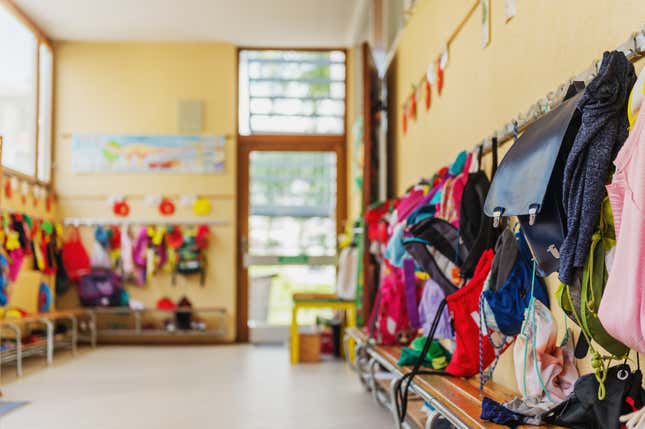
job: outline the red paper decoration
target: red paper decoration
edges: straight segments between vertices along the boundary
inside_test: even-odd
[[[115,216],[126,217],[128,216],[130,212],[130,208],[126,201],[121,200],[114,202],[112,209]]]
[[[444,81],[444,71],[442,67],[441,68],[440,60],[438,60],[437,63],[437,90],[439,95],[441,95],[443,87]]]
[[[47,195],[45,204],[46,208],[46,211],[49,213],[51,211],[52,207],[52,201],[53,199],[51,195]]]
[[[429,109],[431,105],[431,87],[430,83],[426,78],[424,85],[424,102],[426,110],[430,110]]]
[[[407,133],[407,105],[403,107],[402,122],[402,127],[403,135],[406,135]]]
[[[410,97],[409,104],[409,117],[412,119],[416,119],[417,111],[416,88],[415,90],[413,87],[413,91]]]
[[[12,195],[12,189],[11,182],[10,180],[6,180],[4,188],[5,197],[8,199],[10,199]]]
[[[174,202],[167,198],[162,198],[162,199],[159,205],[158,209],[161,215],[166,216],[167,216],[171,215],[175,213],[175,206]]]

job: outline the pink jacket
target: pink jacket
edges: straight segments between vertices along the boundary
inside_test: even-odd
[[[599,308],[599,319],[608,333],[631,348],[641,353],[645,353],[645,108],[641,108],[636,122],[628,138],[614,161],[616,169],[612,182],[607,188],[614,216],[617,242],[613,261],[608,280]]]

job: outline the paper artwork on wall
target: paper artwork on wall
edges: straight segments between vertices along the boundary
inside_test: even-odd
[[[121,135],[99,134],[74,134],[72,140],[72,172],[81,174],[92,173],[100,174],[123,173],[223,173],[225,166],[225,137],[213,135],[209,136],[183,135]]]
[[[490,42],[490,29],[491,25],[490,6],[490,0],[481,0],[481,38],[482,36],[481,43],[482,49],[488,46]]]
[[[513,18],[516,14],[517,13],[517,9],[516,0],[505,0],[505,21],[507,22]]]

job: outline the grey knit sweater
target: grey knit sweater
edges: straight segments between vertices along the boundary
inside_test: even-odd
[[[567,233],[560,250],[559,279],[566,284],[572,284],[576,269],[584,266],[590,248],[591,238],[598,224],[602,200],[606,194],[605,185],[609,177],[612,162],[628,135],[627,102],[630,91],[636,80],[634,67],[621,52],[604,52],[599,74],[589,83],[577,107],[581,113],[581,125],[565,164],[563,184],[563,204],[567,220]]]

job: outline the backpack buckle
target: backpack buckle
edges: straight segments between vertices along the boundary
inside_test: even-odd
[[[498,228],[500,224],[500,219],[504,211],[504,209],[500,207],[498,207],[494,209],[493,214],[493,226],[494,228]]]
[[[539,204],[532,204],[529,208],[528,212],[529,216],[529,225],[532,226],[534,225],[538,209],[539,209]]]

